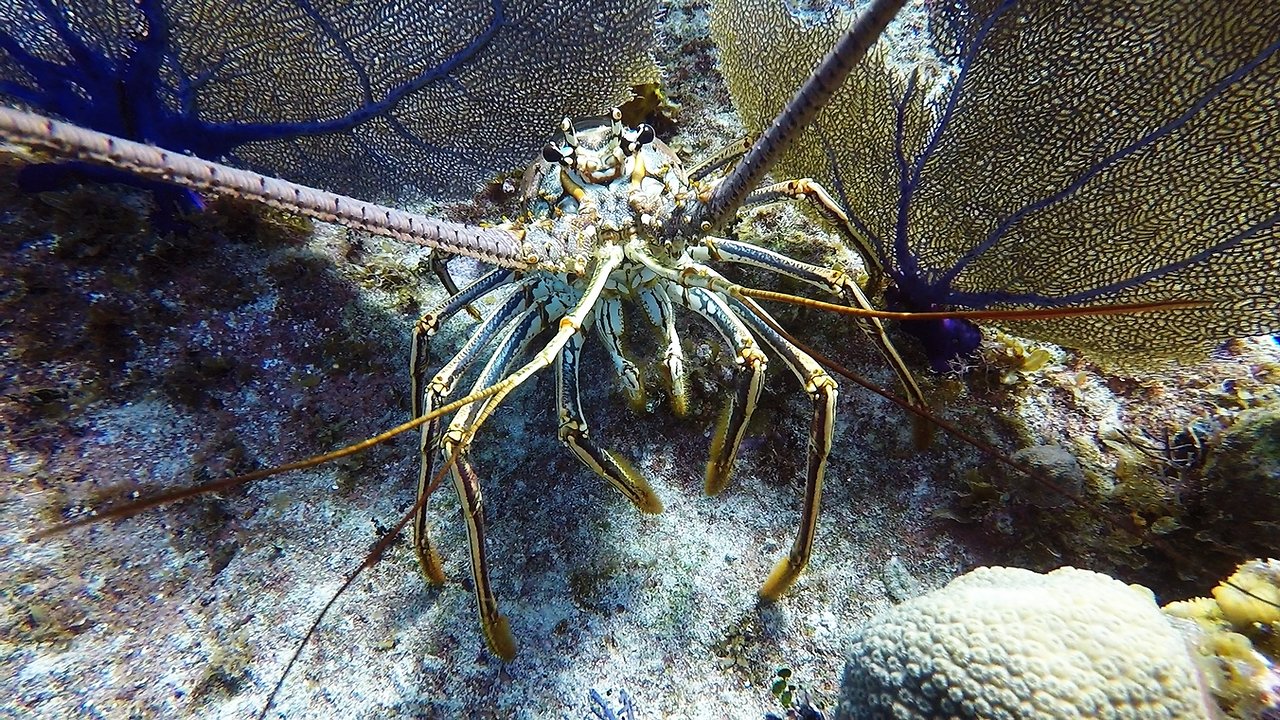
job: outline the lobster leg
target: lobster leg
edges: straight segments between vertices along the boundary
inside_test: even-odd
[[[639,299],[646,316],[662,338],[664,344],[663,361],[665,376],[671,396],[673,413],[679,417],[685,417],[688,412],[688,398],[680,339],[674,324],[674,314],[670,300],[665,294],[657,292],[650,288],[644,288],[639,295]]]
[[[569,339],[580,331],[589,316],[592,307],[598,302],[606,284],[623,259],[623,249],[617,246],[607,245],[600,248],[596,263],[586,288],[578,297],[572,309],[559,317],[556,333],[536,355],[533,359],[504,379],[486,390],[493,393],[482,409],[466,439],[468,443],[476,430],[504,397],[537,372],[551,365]]]
[[[579,361],[583,342],[583,335],[574,335],[565,346],[556,362],[557,400],[557,411],[559,419],[559,438],[583,464],[605,479],[641,511],[647,514],[661,513],[664,507],[645,479],[626,459],[600,447],[592,441],[581,407],[578,380]]]
[[[516,652],[516,644],[507,620],[500,612],[491,585],[485,548],[486,529],[483,496],[478,477],[467,458],[470,441],[486,414],[482,408],[488,401],[479,401],[458,412],[441,441],[441,448],[459,498],[467,526],[472,577],[477,609],[483,632],[489,647],[496,655],[505,660],[514,659]],[[540,308],[528,309],[504,328],[504,334],[473,388],[474,393],[498,382],[515,358],[524,352],[533,338],[543,327]]]
[[[808,442],[805,493],[798,533],[787,556],[779,561],[760,589],[760,596],[772,600],[777,599],[791,586],[809,561],[815,536],[826,464],[833,441],[833,422],[838,391],[836,383],[817,362],[773,331],[761,318],[768,314],[753,301],[730,299],[730,303],[743,319],[795,374],[813,401],[814,411]]]
[[[451,474],[462,505],[467,524],[474,590],[482,628],[490,649],[504,660],[514,659],[516,652],[516,644],[507,620],[499,611],[490,583],[485,548],[485,527],[483,498],[477,477],[466,458],[466,453],[476,433],[503,398],[536,372],[552,364],[569,341],[580,332],[612,273],[622,261],[621,248],[605,246],[587,286],[569,312],[562,314],[549,296],[547,304],[527,310],[509,326],[473,388],[472,396],[485,392],[492,392],[487,398],[465,406],[452,421],[441,442],[442,453],[451,467]],[[557,332],[532,360],[504,377],[505,372],[514,359],[523,353],[538,332],[553,321],[557,322]],[[533,295],[551,295],[548,291],[534,284]]]
[[[822,185],[807,178],[789,180],[760,188],[748,195],[744,202],[744,208],[785,200],[805,199],[836,228],[861,257],[869,277],[867,287],[872,295],[878,294],[884,283],[884,270],[876,249],[866,235],[855,227],[844,210]]]
[[[597,305],[593,312],[596,331],[609,354],[621,382],[621,388],[629,403],[638,412],[643,411],[645,404],[645,396],[639,370],[633,362],[626,358],[622,344],[622,336],[624,329],[621,300],[614,298],[607,298]],[[566,351],[570,348],[567,344]]]
[[[415,418],[430,412],[451,394],[459,377],[468,369],[482,350],[521,312],[528,309],[527,295],[518,288],[499,308],[482,323],[459,351],[440,370],[425,387],[421,397],[414,397]],[[412,521],[412,530],[414,549],[423,573],[432,584],[441,584],[446,581],[438,552],[431,542],[427,522],[427,504],[423,497],[432,491],[434,460],[439,438],[441,421],[437,419],[422,426],[420,437],[420,469],[417,486],[418,509]],[[414,389],[422,387],[419,373],[424,369],[414,362]],[[459,303],[454,308],[453,313],[463,304]]]
[[[875,309],[859,286],[843,271],[805,263],[756,245],[725,239],[716,239],[707,250],[699,248],[690,254],[697,260],[712,259],[757,267],[794,278],[837,295],[861,309]],[[929,406],[911,371],[888,336],[883,323],[877,318],[871,318],[860,324],[865,333],[872,339],[899,379],[910,402],[919,408],[927,410]],[[915,429],[917,446],[927,446],[930,428],[927,423],[917,422]]]
[[[449,254],[441,252],[433,252],[430,258],[430,268],[450,296],[459,294],[459,289],[448,267]],[[478,321],[482,319],[481,313],[474,307],[468,304],[465,308],[468,313],[474,320]]]
[[[713,154],[686,170],[690,180],[701,180],[713,172],[738,160],[750,150],[752,143],[752,138],[742,137],[718,149]]]
[[[691,309],[709,322],[735,350],[735,389],[717,426],[712,442],[705,478],[705,491],[711,496],[723,490],[730,479],[735,458],[762,389],[767,360],[762,352],[757,348],[750,332],[716,293],[695,287],[682,287],[673,283],[663,282],[671,299]]]
[[[491,271],[472,282],[460,291],[453,290],[449,297],[422,315],[413,328],[410,362],[412,417],[417,418],[425,412],[421,407],[422,393],[422,380],[425,376],[426,368],[430,361],[429,356],[430,342],[441,325],[462,309],[510,280],[512,272],[502,267]]]
[[[447,435],[444,442],[445,454],[454,460],[450,471],[463,508],[463,512],[467,525],[474,592],[483,633],[490,651],[506,662],[514,659],[517,653],[517,644],[510,630],[509,621],[500,613],[490,581],[485,545],[486,529],[483,499],[478,477],[459,447],[455,447]]]

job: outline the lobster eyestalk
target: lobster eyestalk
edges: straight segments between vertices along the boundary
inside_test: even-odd
[[[706,228],[707,232],[717,232],[734,216],[750,192],[756,188],[782,155],[812,122],[903,6],[906,0],[874,0],[841,37],[762,135],[756,140],[743,158],[715,189],[707,201],[691,214],[690,225],[693,229]]]

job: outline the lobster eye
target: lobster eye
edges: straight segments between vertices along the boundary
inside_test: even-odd
[[[655,138],[655,133],[652,127],[646,124],[641,124],[634,130],[628,129],[622,133],[620,146],[624,154],[629,156],[635,154],[644,146],[652,142]]]
[[[655,131],[649,124],[641,124],[638,129],[637,135],[635,141],[638,146],[646,145],[654,141],[655,137]]]

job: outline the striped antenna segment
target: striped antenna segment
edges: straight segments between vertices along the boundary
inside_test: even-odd
[[[97,132],[25,111],[0,106],[0,138],[17,145],[52,153],[58,156],[112,168],[201,192],[209,192],[247,199],[295,213],[454,254],[472,257],[495,265],[524,270],[531,263],[517,235],[501,228],[481,228],[445,221],[325,191]]]
[[[693,217],[692,226],[697,229],[703,221],[709,223],[713,231],[720,228],[734,215],[749,193],[757,187],[782,154],[809,125],[892,20],[906,0],[876,0],[857,19],[844,34],[735,168],[716,188],[700,212]]]

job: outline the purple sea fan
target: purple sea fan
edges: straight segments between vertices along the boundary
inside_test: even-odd
[[[405,199],[424,193],[440,199],[467,196],[495,173],[526,163],[564,114],[597,113],[628,98],[632,84],[653,79],[656,72],[650,54],[655,0],[556,0],[460,0],[444,3],[421,0],[260,0],[252,3],[203,0],[11,0],[0,5],[0,97],[84,126],[370,199]]]
[[[881,269],[889,282],[888,304],[908,310],[1082,306],[1181,299],[1207,301],[1208,307],[1156,313],[1001,323],[1018,333],[1118,357],[1189,356],[1222,339],[1280,330],[1280,142],[1280,5],[1268,0],[1208,4],[1186,0],[1122,2],[984,0],[919,4],[907,11],[780,167],[785,174],[815,177],[836,195],[850,215],[855,243],[873,272]],[[732,94],[750,129],[761,128],[838,31],[837,11],[803,13],[778,0],[717,0],[714,24]],[[907,323],[938,369],[977,346],[977,329],[961,321]],[[787,63],[761,64],[782,47],[796,57]]]

